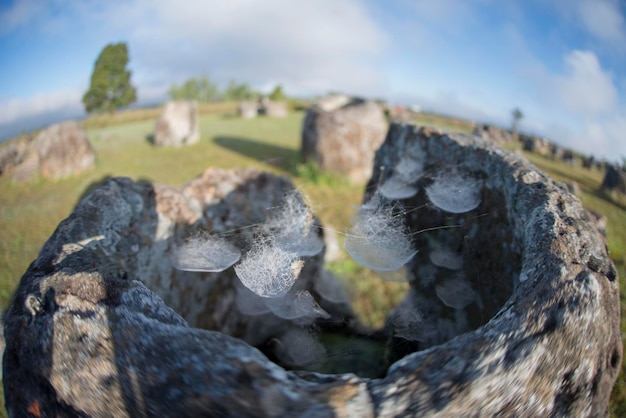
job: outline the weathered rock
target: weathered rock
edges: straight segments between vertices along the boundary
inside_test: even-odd
[[[384,144],[377,153],[366,200],[389,178],[395,175],[401,160],[406,173],[410,161],[415,168],[411,183],[417,194],[404,200],[391,202],[405,219],[418,253],[408,265],[412,289],[407,298],[389,318],[388,326],[397,336],[389,344],[392,359],[414,350],[431,349],[410,354],[394,364],[374,393],[374,400],[390,392],[386,385],[404,378],[408,386],[382,401],[379,414],[400,416],[407,411],[446,416],[470,415],[499,416],[595,416],[607,414],[609,396],[621,364],[622,346],[619,328],[619,302],[618,279],[595,217],[583,208],[579,200],[524,160],[475,137],[454,135],[393,124]],[[437,179],[459,173],[476,184],[480,205],[474,209],[463,213],[445,212],[430,201],[426,190],[436,186]],[[431,253],[443,250],[453,253],[455,263],[435,261]],[[412,333],[408,335],[403,326],[411,318],[406,312],[414,314]],[[463,193],[453,187],[447,192],[452,196]]]
[[[0,333],[0,353],[4,353],[5,348],[6,344],[4,336],[4,332]],[[0,329],[4,330],[4,322],[1,315],[0,316]],[[2,380],[2,370],[0,370],[0,380]]]
[[[331,94],[316,101],[315,105],[319,107],[323,110],[328,112],[336,110],[350,103],[353,99],[348,96],[341,94]]]
[[[568,191],[572,194],[576,195],[580,192],[580,188],[577,182],[573,181],[568,181],[570,182],[566,182],[565,185]]]
[[[596,227],[601,234],[606,237],[606,234],[607,220],[606,216],[598,212],[594,211],[590,211],[591,215],[592,215],[592,219],[595,223]]]
[[[556,160],[560,160],[562,159],[565,152],[564,148],[556,144],[552,143],[549,148],[549,153],[552,159]]]
[[[283,203],[284,195],[295,190],[287,179],[251,170],[209,170],[180,188],[134,182],[123,178],[109,180],[80,202],[71,216],[60,224],[22,280],[7,320],[8,338],[6,388],[8,409],[19,416],[34,405],[58,413],[71,410],[93,415],[144,414],[167,413],[168,408],[160,404],[188,399],[179,406],[171,405],[174,416],[195,416],[196,411],[212,411],[215,403],[207,399],[193,407],[193,397],[210,389],[198,380],[182,383],[187,377],[174,375],[180,367],[203,367],[216,363],[230,369],[235,363],[249,364],[251,374],[260,373],[256,363],[261,354],[242,341],[265,348],[290,330],[314,324],[310,318],[285,319],[267,308],[265,312],[243,312],[239,298],[242,287],[232,267],[220,273],[189,272],[173,269],[171,250],[185,238],[201,230],[224,235],[245,252],[259,233],[255,228]],[[304,266],[292,290],[308,290],[331,317],[327,320],[336,325],[354,318],[347,301],[329,300],[316,290],[315,282],[321,274],[327,282],[330,277],[322,271],[323,252],[304,258]],[[21,379],[33,377],[41,372],[57,394],[51,395],[43,386],[22,394]],[[214,340],[219,344],[186,359],[182,351]],[[271,364],[268,370],[277,375],[268,379],[279,381],[288,377],[282,370]],[[214,375],[202,377],[208,382],[223,379],[217,369]],[[223,332],[218,334],[191,329],[189,325]],[[259,298],[246,294],[244,303],[258,303]],[[242,348],[238,361],[234,350],[228,355],[230,345]],[[236,356],[226,361],[219,360],[220,355]],[[25,319],[29,327],[25,334],[21,328]],[[147,356],[139,355],[144,349],[152,352]],[[35,347],[31,346],[32,338],[39,339]],[[164,368],[154,376],[154,367]],[[242,339],[226,338],[225,333]],[[24,370],[17,364],[29,363]],[[232,414],[240,408],[233,405]],[[229,400],[220,407],[228,407]],[[202,372],[189,370],[194,375]]]
[[[520,135],[520,141],[522,142],[522,146],[525,151],[534,152],[540,155],[546,155],[558,153],[560,151],[556,150],[558,146],[551,144],[547,139],[540,137],[532,135]]]
[[[248,119],[255,118],[258,113],[258,104],[253,101],[245,101],[239,103],[237,112],[240,117]]]
[[[266,116],[271,117],[286,117],[288,112],[287,107],[287,103],[283,101],[275,101],[265,100],[260,103],[259,108],[259,113]]]
[[[179,147],[196,143],[200,137],[198,118],[197,105],[195,102],[181,101],[169,101],[165,106],[161,115],[156,124],[154,139],[154,144],[158,146],[168,146]]]
[[[353,99],[346,104],[341,96],[337,98],[333,96],[329,99],[314,105],[308,109],[303,123],[302,138],[302,156],[304,161],[315,161],[321,169],[348,177],[353,182],[364,182],[368,180],[371,174],[373,157],[376,150],[383,142],[387,128],[387,124],[382,110],[375,102]]]
[[[95,166],[95,153],[83,130],[77,122],[69,121],[52,125],[42,131],[35,137],[23,137],[7,146],[0,157],[0,173],[4,174],[12,172],[16,181],[28,181],[38,174],[46,178],[59,179],[78,174]]]
[[[387,113],[390,121],[394,123],[410,123],[411,119],[411,111],[407,107],[399,105],[394,106],[389,106],[387,109]]]
[[[572,150],[565,149],[562,154],[562,158],[561,158],[563,162],[572,166],[574,166],[577,164],[578,158]]]
[[[466,317],[468,324],[455,339],[437,341],[427,350],[412,353],[392,365],[383,379],[364,379],[351,374],[326,375],[285,371],[247,344],[222,333],[192,328],[148,288],[167,289],[171,304],[193,301],[211,290],[189,280],[189,291],[175,293],[181,279],[171,279],[168,287],[162,279],[169,274],[159,269],[173,240],[184,237],[190,225],[225,232],[256,221],[272,199],[268,196],[272,177],[264,174],[230,182],[229,177],[246,178],[246,172],[209,171],[180,190],[114,179],[82,201],[70,217],[63,221],[24,275],[5,318],[6,349],[3,366],[7,410],[11,416],[28,416],[27,411],[45,411],[48,415],[137,416],[382,416],[597,416],[606,414],[608,399],[621,364],[618,280],[601,235],[580,202],[521,158],[475,137],[443,135],[394,124],[377,155],[368,195],[397,168],[413,163],[423,168],[423,176],[413,178],[418,195],[395,203],[399,215],[403,213],[421,251],[409,266],[414,298],[429,297],[432,291],[422,284],[416,270],[430,264],[419,255],[444,244],[463,255],[461,269],[476,298],[456,316],[447,317],[441,328],[449,329]],[[467,213],[449,214],[433,207],[417,208],[412,205],[426,202],[424,187],[451,168],[479,181],[480,206]],[[424,244],[422,227],[440,227]],[[194,280],[203,283],[212,277],[202,275]],[[445,309],[420,314],[438,315]],[[203,303],[220,303],[209,297]]]
[[[18,149],[20,143],[30,139],[25,137],[20,137],[19,139],[13,140],[6,144],[3,144],[3,146],[0,150],[0,175],[4,175],[13,170],[18,163],[18,157],[20,153]]]
[[[514,139],[513,135],[510,131],[496,127],[496,126],[488,124],[478,125],[474,130],[474,135],[478,135],[487,140],[489,140],[501,145],[505,144],[512,141]]]
[[[606,167],[606,171],[601,187],[603,189],[611,191],[614,190],[620,192],[618,193],[626,194],[626,171],[619,167],[613,164],[608,164]]]
[[[592,154],[591,156],[587,156],[582,159],[582,167],[584,168],[591,169],[596,165],[596,161],[594,156]]]

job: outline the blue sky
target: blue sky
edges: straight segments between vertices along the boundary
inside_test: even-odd
[[[235,0],[231,1],[189,0],[182,2],[151,0],[97,1],[93,0],[0,0],[0,139],[59,120],[84,116],[81,100],[98,54],[108,42],[128,42],[133,83],[138,89],[139,104],[154,104],[163,100],[168,86],[192,76],[206,75],[222,86],[232,79],[244,81],[266,92],[279,82],[289,95],[310,96],[333,91],[386,99],[392,103],[415,104],[424,109],[509,126],[512,108],[519,107],[525,115],[520,129],[540,135],[568,147],[613,160],[626,156],[626,2],[619,0],[340,0]]]

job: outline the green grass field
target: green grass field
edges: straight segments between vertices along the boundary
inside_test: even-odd
[[[69,215],[83,196],[108,177],[121,176],[180,186],[209,167],[253,167],[291,177],[296,185],[310,200],[323,225],[342,231],[348,228],[355,208],[361,202],[364,186],[350,184],[336,177],[320,173],[312,167],[299,164],[300,131],[304,113],[296,112],[283,119],[260,118],[247,120],[233,116],[230,107],[225,115],[208,110],[200,118],[201,139],[199,143],[180,149],[156,148],[146,140],[154,131],[154,111],[86,121],[87,133],[97,153],[97,162],[94,170],[66,180],[54,181],[39,179],[23,184],[17,184],[9,176],[0,177],[0,308],[5,309],[18,281],[43,244],[53,232],[58,223]],[[622,201],[598,191],[603,172],[574,168],[534,155],[527,155],[528,159],[559,181],[576,181],[580,190],[579,196],[587,208],[603,213],[608,219],[608,245],[619,271],[622,285],[622,307],[626,306],[624,296],[626,252],[626,211]],[[346,257],[327,266],[341,278],[352,298],[354,307],[365,324],[375,327],[382,325],[387,312],[398,303],[408,289],[408,284],[383,281],[370,271],[361,267]],[[615,416],[626,416],[626,384],[623,371],[612,397],[611,409]],[[422,122],[446,129],[445,120],[439,118]],[[463,132],[467,127],[456,124],[448,128]],[[622,330],[626,330],[626,323],[623,319]]]

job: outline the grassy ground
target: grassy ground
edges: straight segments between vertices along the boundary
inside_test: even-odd
[[[455,132],[468,134],[473,132],[474,128],[473,122],[461,119],[457,119],[435,114],[422,112],[415,115],[412,119],[412,123],[421,126],[426,126],[436,128],[443,129],[449,132]]]
[[[10,177],[0,177],[0,309],[6,308],[17,283],[31,261],[35,259],[40,248],[61,220],[68,216],[80,198],[105,179],[114,176],[125,176],[173,185],[180,185],[194,177],[208,167],[254,167],[290,176],[298,188],[308,196],[323,224],[341,232],[349,227],[355,206],[360,205],[364,186],[355,186],[335,177],[319,173],[310,166],[299,165],[300,132],[303,113],[293,113],[283,119],[261,118],[246,120],[234,117],[232,105],[225,115],[215,113],[225,110],[203,109],[200,119],[201,139],[196,145],[179,149],[156,148],[146,140],[153,132],[157,110],[135,111],[86,121],[88,135],[98,155],[95,169],[83,175],[60,181],[38,179],[25,184],[15,184]],[[534,155],[526,156],[540,168],[560,181],[576,181],[580,190],[579,197],[588,208],[602,212],[608,219],[608,243],[613,258],[617,264],[622,282],[622,307],[626,306],[624,296],[624,265],[626,261],[626,210],[621,201],[598,191],[603,172],[575,168]],[[382,281],[372,272],[351,261],[345,254],[341,260],[330,263],[329,267],[345,283],[356,310],[367,324],[374,327],[381,325],[387,312],[398,303],[408,288],[407,284]],[[626,383],[622,372],[612,398],[612,411],[615,416],[626,416]],[[418,123],[465,132],[470,128],[462,124],[446,125],[445,119],[425,115]]]

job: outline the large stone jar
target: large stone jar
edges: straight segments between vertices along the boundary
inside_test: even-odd
[[[407,416],[604,416],[622,357],[618,279],[601,234],[580,201],[521,158],[477,137],[442,134],[394,124],[377,156],[365,199],[392,204],[407,226],[418,252],[406,269],[413,288],[388,321],[389,357],[393,362],[382,378],[363,378],[351,373],[326,375],[285,370],[243,340],[251,336],[245,321],[229,323],[228,330],[244,339],[233,338],[222,332],[193,328],[183,317],[196,322],[209,317],[215,330],[233,303],[211,297],[211,286],[229,289],[228,280],[219,278],[210,285],[173,272],[163,260],[171,242],[196,221],[204,228],[241,225],[241,214],[254,219],[258,211],[231,211],[270,196],[267,177],[235,174],[235,181],[193,182],[181,190],[112,179],[82,202],[70,217],[61,223],[24,275],[5,318],[6,349],[3,362],[6,403],[10,416],[48,415],[71,416],[322,416],[396,417]],[[429,332],[397,326],[409,313]],[[316,263],[311,261],[309,281],[318,280]],[[178,314],[188,302],[207,305]],[[233,191],[226,206],[219,203]],[[210,172],[204,176],[232,176]]]
[[[313,162],[323,170],[344,176],[354,182],[365,182],[370,178],[372,171],[372,163],[375,152],[383,142],[387,131],[387,122],[380,106],[371,100],[351,99],[344,96],[331,96],[314,104],[307,110],[302,129],[302,144],[301,148],[303,160]]]

